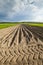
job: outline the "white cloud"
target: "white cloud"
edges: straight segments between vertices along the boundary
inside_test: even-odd
[[[9,15],[9,12],[14,13],[18,12],[19,11],[24,10],[29,4],[30,0],[1,0],[0,3],[0,12],[1,12],[5,11],[7,14],[7,11]]]
[[[37,21],[41,22],[39,21],[43,22],[43,9],[39,9],[37,12],[36,11],[34,15],[33,13],[33,20]]]
[[[18,13],[24,16],[25,15],[28,20],[29,16],[31,20],[32,19],[36,21],[43,21],[43,0],[0,0],[0,16],[3,16],[5,15],[5,18],[12,19],[10,18],[14,18],[14,15],[15,17]],[[1,14],[2,14],[3,15],[1,15]]]

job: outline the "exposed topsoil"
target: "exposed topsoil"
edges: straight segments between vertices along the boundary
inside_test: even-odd
[[[43,65],[43,27],[37,27],[29,26],[23,24],[19,25],[18,25],[14,27],[15,26],[4,29],[0,30],[0,65]]]

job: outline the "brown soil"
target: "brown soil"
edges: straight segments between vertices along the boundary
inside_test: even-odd
[[[43,27],[33,27],[22,24],[20,25],[19,25],[15,27],[13,27],[15,26],[4,29],[0,30],[0,65],[43,65]]]

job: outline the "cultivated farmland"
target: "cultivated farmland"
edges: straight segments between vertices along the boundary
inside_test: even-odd
[[[26,24],[22,23],[17,23],[19,24],[14,24],[7,27],[9,28],[4,27],[4,29],[0,29],[0,65],[43,65],[43,24],[41,27],[41,23],[39,26],[39,24],[35,25],[29,23],[29,24],[24,23]],[[8,25],[9,25],[9,24],[8,23]],[[3,28],[3,27],[2,26],[2,28]]]

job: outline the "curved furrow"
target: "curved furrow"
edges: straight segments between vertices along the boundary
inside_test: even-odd
[[[40,53],[42,53],[43,51],[41,50],[37,47],[35,48],[37,52],[38,51]]]
[[[31,49],[34,53],[38,53],[38,51],[36,49],[32,48]]]
[[[22,40],[25,36],[23,33],[23,26],[21,29],[22,36],[21,34]]]
[[[13,56],[11,51],[9,49],[9,53],[12,57]]]
[[[39,33],[35,33],[38,37],[39,39],[43,41],[43,35],[42,37]]]
[[[43,52],[43,45],[39,44],[38,47],[39,50]]]
[[[34,54],[34,53],[31,49],[30,47],[28,50],[28,51],[30,54]]]
[[[16,32],[15,32],[10,44],[11,47],[17,35],[18,31],[18,30],[17,28]]]
[[[3,51],[5,52],[0,52],[1,53],[0,57],[1,55],[0,59],[0,63],[1,61],[4,62],[5,58],[6,60],[9,55],[6,54],[7,51]],[[9,52],[9,51],[8,50],[8,52]]]
[[[20,60],[22,64],[22,60],[24,56],[25,55],[19,55],[17,59],[16,58],[16,62],[19,63]]]
[[[5,36],[2,40],[2,43],[6,43],[8,39],[9,40],[11,37],[13,33],[14,35],[14,33],[16,29],[11,31],[14,31],[9,33],[11,34]]]
[[[19,34],[19,42],[20,44],[22,37],[21,39],[22,34],[21,29],[20,27]]]
[[[6,56],[0,61],[4,64],[5,63],[7,58],[9,57],[7,56]]]
[[[31,33],[31,28],[27,26],[26,25],[25,29],[28,33],[30,38],[34,37],[34,38],[38,43],[38,39],[35,33],[35,36],[32,31]]]
[[[34,34],[31,32],[31,28],[30,26],[25,26],[25,27],[29,32],[30,33],[31,33],[30,36]]]
[[[18,43],[20,43],[22,38],[21,37],[22,31],[21,33],[21,28],[17,28],[19,29],[18,32],[18,37],[17,35],[18,40],[17,38]]]
[[[13,35],[13,33],[15,29],[11,29],[13,30],[9,31],[9,35],[8,33],[5,35],[4,36],[2,39],[3,41],[3,39],[7,39],[12,33]]]
[[[13,56],[10,55],[7,59],[8,62],[9,60],[9,64]],[[5,61],[4,60],[4,62],[5,62]]]
[[[22,27],[23,36],[25,37],[25,33]]]
[[[43,53],[39,53],[39,59],[43,60]]]
[[[1,50],[0,54],[3,58],[3,52]]]
[[[34,38],[38,43],[38,38],[36,36],[35,34]]]
[[[27,55],[29,54],[28,51],[29,50],[22,49],[22,50],[26,56]]]
[[[24,55],[29,55],[30,53],[29,52],[29,48],[27,47],[23,48],[22,51],[26,54]]]
[[[30,39],[31,37],[32,39],[32,36],[30,32],[28,32],[30,31],[24,28]]]
[[[30,42],[30,36],[26,30],[25,28],[23,29],[25,32],[26,37]]]
[[[14,54],[14,50],[9,50],[9,54],[13,56],[17,55],[16,54],[15,52]]]
[[[23,53],[22,49],[18,49],[18,52],[22,55],[24,55],[24,51]]]
[[[3,55],[1,53],[0,56],[0,62],[3,58]]]
[[[33,60],[34,62],[33,56],[34,58],[34,54],[30,54],[29,56],[29,60]]]
[[[39,53],[34,53],[33,59],[36,60],[40,59],[39,58]]]
[[[33,35],[30,30],[25,27],[24,28],[25,30],[28,34],[31,39]]]
[[[24,38],[25,36],[26,42],[27,44],[30,40],[26,33],[24,29],[22,29],[23,33]]]
[[[43,47],[41,46],[39,48],[43,53]]]
[[[30,38],[25,29],[23,29],[25,33],[25,35],[28,41],[29,40],[30,42]]]
[[[38,38],[42,41],[43,41],[43,36],[39,34],[39,33],[34,31],[31,29],[30,28],[31,32],[35,35],[33,36],[37,36],[35,37]]]
[[[10,58],[10,63],[11,63],[14,57],[13,55],[11,59]]]
[[[16,54],[14,55],[12,55],[12,53],[9,49],[9,55],[4,57],[2,60],[3,62],[4,63],[8,61],[10,62],[11,60]]]

